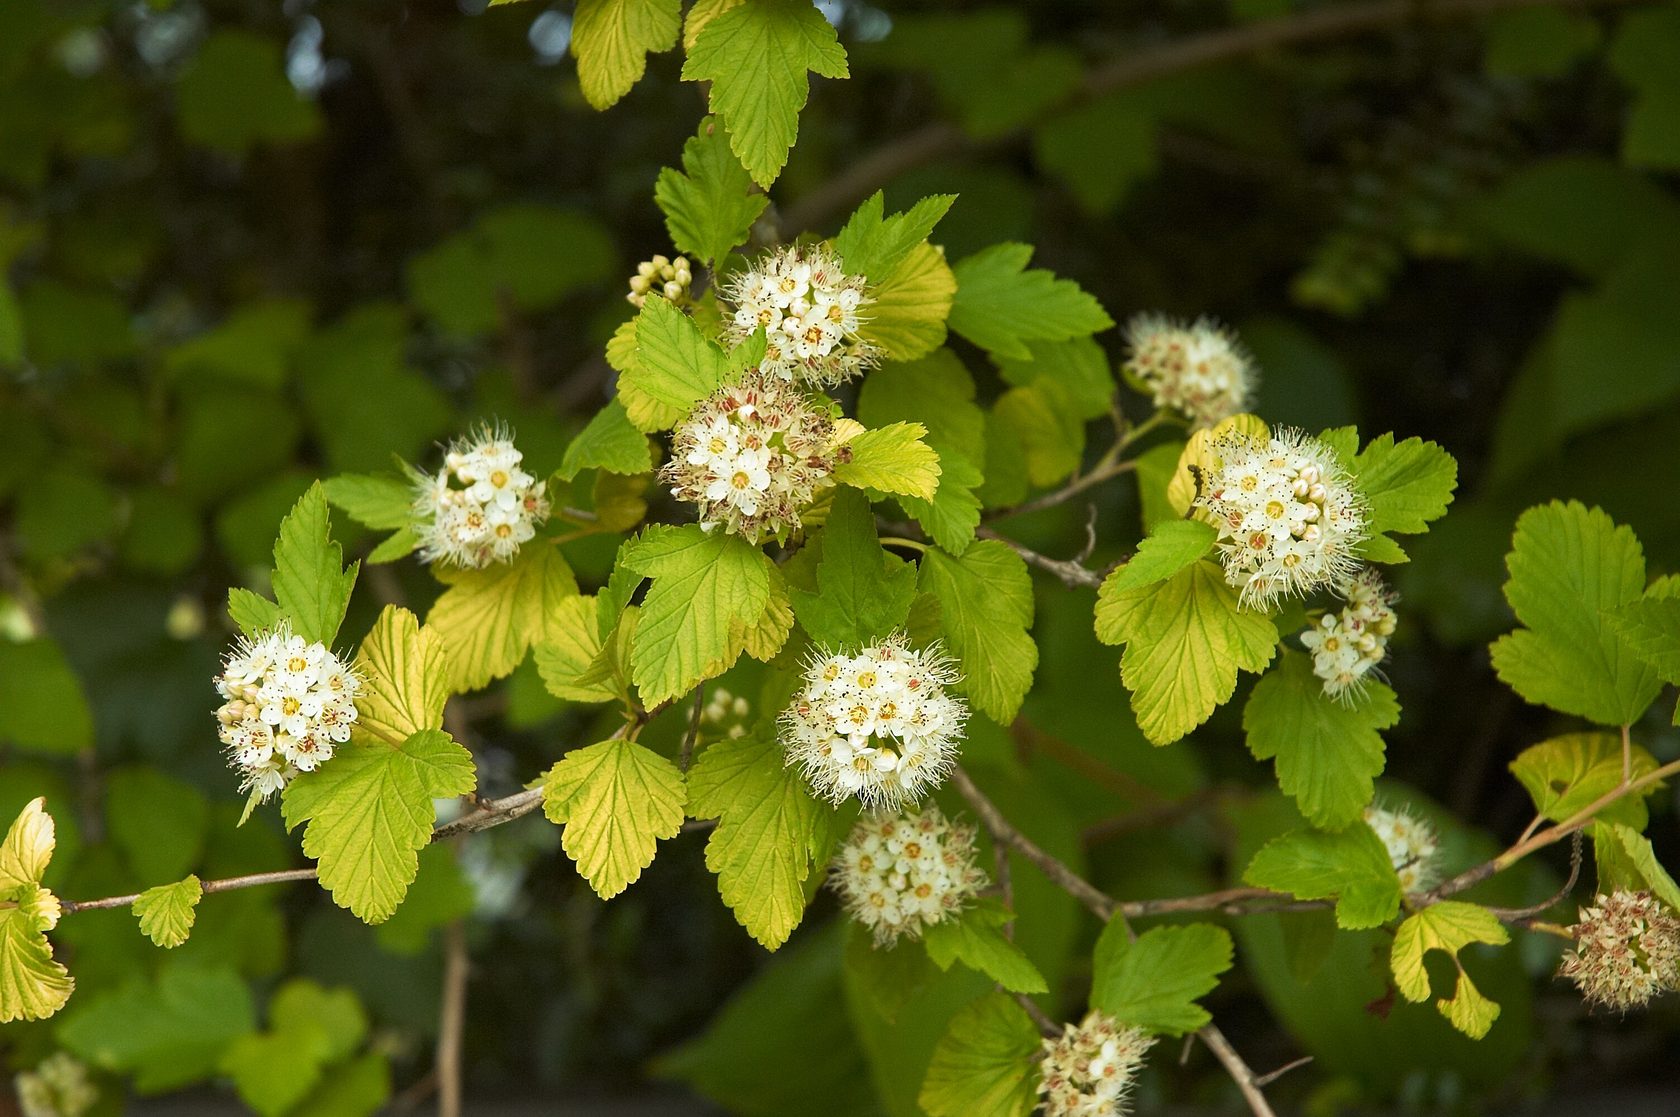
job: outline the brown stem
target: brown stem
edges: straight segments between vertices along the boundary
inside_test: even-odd
[[[1082,903],[1105,923],[1114,915],[1117,906],[1111,898],[1087,882],[1064,863],[1040,847],[1016,829],[974,783],[962,768],[958,767],[952,771],[952,781],[979,816],[994,842],[1008,845],[1034,864],[1053,882]]]
[[[1220,1062],[1238,1087],[1255,1117],[1276,1117],[1264,1095],[1260,1080],[1225,1037],[1216,1025],[1209,1023],[1196,1033]]]
[[[1135,460],[1100,462],[1089,472],[1073,479],[1060,488],[1017,505],[988,511],[983,515],[984,520],[993,521],[1039,511],[1062,504],[1083,491],[1136,468]]]
[[[445,932],[445,958],[444,981],[435,1064],[438,1095],[438,1117],[460,1117],[462,1096],[461,1071],[461,1054],[469,965],[464,926],[458,918],[447,925]]]
[[[267,872],[237,877],[202,882],[202,889],[205,894],[227,891],[256,886],[314,879],[318,873],[315,867]],[[139,894],[124,895],[85,901],[62,901],[62,911],[67,914],[85,911],[117,908],[129,906],[139,898]]]
[[[1054,559],[1032,550],[1010,538],[1002,535],[987,527],[981,526],[976,529],[977,536],[1002,542],[1013,550],[1026,562],[1052,573],[1070,588],[1088,587],[1093,588],[1099,587],[1105,578],[1102,574],[1087,567],[1080,560],[1064,560]]]

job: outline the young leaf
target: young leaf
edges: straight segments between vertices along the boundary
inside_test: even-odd
[[[1437,444],[1413,437],[1397,444],[1391,432],[1372,439],[1352,462],[1351,469],[1367,502],[1370,534],[1377,535],[1389,532],[1416,533],[1426,531],[1429,522],[1444,515],[1453,497],[1457,476],[1457,462]]]
[[[834,810],[812,798],[796,769],[787,767],[776,742],[750,736],[712,743],[700,753],[688,775],[690,816],[719,819],[706,847],[706,867],[717,875],[721,896],[753,938],[772,951],[783,944],[802,918],[806,902],[805,883],[813,868],[823,861],[837,836]]]
[[[682,154],[683,172],[668,167],[661,170],[655,186],[655,200],[663,212],[672,243],[683,252],[708,262],[722,259],[732,249],[748,240],[752,227],[768,203],[767,196],[755,190],[752,179],[729,148],[728,137],[719,122],[709,116],[702,121],[697,135],[686,141]]]
[[[1623,774],[1622,746],[1618,735],[1596,732],[1563,735],[1525,749],[1508,767],[1529,792],[1538,812],[1552,821],[1563,822],[1621,785]],[[1643,794],[1628,795],[1599,811],[1595,818],[1605,822],[1622,822],[1642,831],[1648,820],[1645,798],[1659,790],[1660,784],[1646,788]],[[1631,777],[1637,780],[1659,767],[1655,758],[1641,746],[1631,747]]]
[[[1096,299],[1072,282],[1043,269],[1025,270],[1034,249],[1026,244],[1002,243],[973,254],[953,266],[958,286],[949,319],[950,328],[990,352],[1005,358],[1030,359],[1031,352],[1026,343],[1033,340],[1063,340],[1104,331],[1115,324]]]
[[[957,1012],[935,1048],[917,1102],[930,1117],[1026,1117],[1038,1104],[1039,1058],[1042,1054],[1040,1034],[1023,1009],[1010,997],[993,992]]]
[[[359,567],[357,562],[343,568],[341,547],[331,539],[327,499],[322,485],[317,481],[297,502],[281,524],[274,550],[273,588],[280,613],[291,621],[294,633],[311,642],[332,643],[344,618]]]
[[[1369,680],[1363,694],[1347,704],[1327,697],[1307,655],[1285,649],[1277,665],[1255,687],[1243,710],[1243,724],[1250,752],[1259,760],[1275,759],[1278,782],[1284,792],[1294,798],[1303,815],[1316,826],[1337,829],[1357,820],[1374,795],[1374,779],[1384,768],[1384,744],[1377,731],[1398,723],[1400,709],[1393,691],[1383,684]]]
[[[934,195],[921,199],[909,211],[885,217],[883,194],[878,190],[855,211],[835,239],[835,247],[847,272],[879,281],[891,275],[918,245],[925,241],[956,199],[956,195]]]
[[[1010,724],[1031,686],[1039,651],[1029,632],[1034,610],[1031,577],[1023,560],[1003,542],[985,539],[973,544],[956,559],[931,548],[921,562],[919,587],[939,601],[942,627],[950,650],[961,664],[964,676],[961,686],[976,707],[1001,724]]]
[[[941,474],[938,455],[922,440],[928,431],[921,423],[900,422],[878,429],[861,431],[846,443],[852,457],[836,467],[833,474],[835,480],[849,485],[881,492],[930,500],[934,498]]]
[[[984,901],[923,930],[922,939],[928,956],[944,971],[957,961],[991,978],[1009,992],[1028,994],[1047,993],[1048,987],[1042,975],[1019,947],[1002,933],[1001,927],[1015,916],[998,904]]]
[[[755,0],[728,10],[707,21],[694,40],[681,74],[686,81],[710,81],[709,104],[728,129],[732,148],[755,181],[766,188],[778,177],[797,134],[798,116],[809,95],[808,70],[829,78],[848,78],[846,55],[831,24],[806,0]]]
[[[1242,876],[1252,886],[1284,892],[1306,901],[1336,897],[1336,924],[1346,930],[1380,927],[1398,913],[1402,895],[1402,887],[1385,846],[1368,825],[1351,825],[1339,833],[1300,829],[1276,838],[1257,852]]]
[[[358,719],[353,729],[378,737],[391,745],[398,745],[420,730],[441,728],[444,705],[448,696],[449,657],[443,640],[431,626],[422,628],[414,614],[398,606],[385,606],[358,651],[356,665],[364,684],[357,698]]]
[[[1612,727],[1636,722],[1661,688],[1655,671],[1641,659],[1606,616],[1641,597],[1645,587],[1645,562],[1639,542],[1629,527],[1617,526],[1605,512],[1573,502],[1555,502],[1528,510],[1519,519],[1507,564],[1509,575],[1504,594],[1524,627],[1499,638],[1492,646],[1492,661],[1498,676],[1528,701]]]
[[[449,671],[448,688],[452,693],[478,689],[494,679],[512,673],[531,646],[547,637],[549,621],[562,601],[579,591],[574,577],[558,549],[536,539],[525,546],[513,560],[477,570],[450,571],[441,576],[448,586],[429,611],[425,626],[437,633],[448,653]]]
[[[657,526],[647,529],[621,553],[620,562],[654,580],[641,606],[632,660],[635,681],[644,703],[650,707],[686,692],[700,681],[728,669],[744,646],[731,638],[738,632],[741,636],[762,619],[770,599],[769,560],[760,552],[735,535],[704,532],[697,524],[683,527]]]
[[[614,682],[612,672],[594,670],[602,655],[603,645],[598,632],[598,600],[594,595],[566,598],[552,616],[547,639],[533,648],[535,663],[547,689],[555,696],[578,702],[607,702],[624,696]]]
[[[873,302],[859,335],[877,345],[891,360],[906,361],[924,357],[943,345],[947,337],[947,322],[956,292],[956,279],[941,250],[924,243],[913,248],[887,278],[875,286]]]
[[[624,96],[645,73],[647,53],[666,51],[675,45],[681,24],[681,0],[580,0],[573,15],[571,47],[578,61],[579,82],[587,102],[599,111],[607,108]]]
[[[273,628],[283,618],[278,605],[253,591],[235,586],[228,591],[228,614],[244,636],[253,638],[257,633]]]
[[[1114,595],[1156,584],[1170,578],[1211,551],[1218,534],[1211,526],[1196,520],[1171,520],[1159,524],[1139,544],[1135,555],[1110,575],[1103,587],[1104,594]]]
[[[569,752],[542,777],[544,813],[552,822],[565,825],[562,846],[600,897],[608,900],[636,881],[655,856],[656,840],[674,837],[682,827],[685,793],[683,775],[669,760],[630,740],[615,739]]]
[[[320,882],[340,904],[368,923],[381,923],[397,909],[418,871],[418,851],[430,841],[435,817],[432,799],[466,794],[476,785],[472,754],[439,729],[417,731],[396,748],[379,741],[353,740],[318,770],[298,776],[283,793],[283,813],[288,830],[307,822],[302,844],[304,854],[318,861]]]
[[[1226,584],[1222,571],[1209,561],[1195,561],[1160,583],[1116,591],[1113,576],[1100,588],[1095,613],[1096,636],[1104,643],[1126,645],[1120,664],[1122,681],[1132,693],[1132,709],[1145,736],[1156,745],[1172,743],[1202,723],[1234,693],[1239,669],[1258,673],[1270,662],[1278,638],[1275,626],[1265,615],[1239,609],[1237,592]]]
[[[1077,469],[1083,456],[1085,441],[1084,423],[1065,388],[1053,380],[1045,379],[1026,387],[1012,388],[999,397],[994,406],[994,414],[1021,447],[1031,485],[1049,487],[1072,475]]]
[[[140,894],[133,904],[133,910],[138,919],[140,930],[157,945],[166,949],[177,947],[186,941],[195,922],[196,908],[204,892],[197,876],[190,875],[180,881],[151,888]]]
[[[359,524],[374,530],[397,530],[408,526],[413,520],[414,491],[402,478],[381,474],[343,474],[326,480],[322,485],[329,502],[343,511]]]
[[[631,423],[623,403],[615,399],[607,404],[585,427],[567,447],[558,474],[563,479],[569,481],[584,469],[595,468],[611,473],[631,475],[647,472],[653,468],[653,458],[647,437]]]
[[[56,840],[54,821],[44,808],[45,800],[38,797],[27,804],[12,823],[0,848],[0,1023],[44,1019],[56,1013],[68,1000],[76,984],[63,965],[55,961],[44,932],[58,924],[60,901],[39,883],[50,863]]]
[[[394,532],[368,553],[366,561],[370,565],[380,565],[400,560],[414,551],[420,542],[412,527],[404,527]]]
[[[1595,823],[1592,829],[1599,872],[1600,892],[1623,888],[1635,890],[1648,890],[1672,909],[1680,910],[1680,886],[1657,860],[1651,841],[1633,828],[1619,823]]]
[[[1499,1015],[1500,1005],[1485,998],[1466,974],[1457,956],[1460,950],[1471,943],[1502,945],[1509,941],[1509,935],[1496,916],[1485,907],[1458,901],[1442,901],[1414,914],[1399,926],[1392,945],[1390,962],[1397,990],[1409,1001],[1422,1002],[1430,997],[1430,980],[1424,965],[1425,953],[1438,949],[1451,955],[1458,970],[1453,996],[1436,999],[1436,1008],[1460,1031],[1476,1039],[1484,1037]]]
[[[1155,1034],[1182,1035],[1204,1027],[1212,1018],[1195,1001],[1215,989],[1219,976],[1231,967],[1233,947],[1228,932],[1208,922],[1156,927],[1131,941],[1124,919],[1116,916],[1101,933],[1093,955],[1091,1006],[1114,1017],[1119,1023],[1135,1025]]]
[[[905,625],[916,590],[916,570],[912,565],[882,551],[867,498],[854,490],[842,489],[836,493],[822,536],[822,557],[817,569],[818,593],[795,589],[791,593],[792,605],[802,627],[818,645],[833,649],[856,649]]]
[[[728,356],[701,332],[693,320],[662,297],[649,297],[634,322],[634,358],[621,373],[618,389],[630,422],[643,431],[667,429],[675,425],[700,401],[729,380]]]

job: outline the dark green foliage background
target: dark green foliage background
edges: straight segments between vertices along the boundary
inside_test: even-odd
[[[175,2],[7,0],[0,15],[0,626],[13,637],[43,623],[85,689],[91,725],[71,692],[45,728],[0,718],[0,819],[44,792],[61,825],[52,885],[70,899],[301,863],[270,808],[236,834],[238,802],[210,723],[226,587],[260,578],[279,518],[314,477],[420,459],[475,418],[501,416],[543,474],[611,389],[602,344],[628,314],[623,285],[637,261],[670,248],[651,193],[704,109],[669,55],[613,110],[590,111],[555,37],[569,5]],[[1520,509],[1559,496],[1600,504],[1641,536],[1653,574],[1680,569],[1680,8],[1654,4],[1519,8],[1254,52],[1061,107],[1084,74],[1193,35],[1291,17],[1290,0],[1138,4],[836,4],[854,80],[817,83],[788,169],[771,193],[786,230],[832,233],[861,196],[831,197],[833,181],[898,138],[932,126],[940,142],[905,149],[885,185],[889,210],[936,191],[962,195],[937,235],[954,259],[1003,238],[1036,243],[1035,263],[1077,280],[1113,313],[1212,314],[1238,328],[1266,371],[1257,411],[1273,422],[1437,439],[1461,461],[1460,499],[1399,574],[1403,623],[1388,670],[1407,716],[1389,738],[1389,799],[1420,797],[1466,824],[1448,842],[1458,868],[1521,830],[1529,803],[1503,766],[1564,722],[1519,701],[1493,679],[1485,643],[1509,626],[1501,562]],[[732,1108],[750,1112],[872,1112],[864,1061],[890,1044],[847,1027],[830,900],[770,963],[718,902],[695,835],[680,837],[626,896],[602,905],[558,851],[558,831],[536,818],[474,839],[470,875],[496,875],[509,897],[467,923],[475,959],[466,1036],[469,1087],[493,1094],[643,1092],[651,1058],[702,1035],[727,995],[748,984],[715,1033],[655,1066]],[[1239,964],[1210,1005],[1258,1069],[1312,1052],[1320,1063],[1272,1088],[1282,1108],[1371,1100],[1432,1108],[1671,1079],[1680,1019],[1672,1003],[1629,1021],[1588,1017],[1533,943],[1485,965],[1508,1016],[1481,1049],[1445,1031],[1428,1009],[1363,1012],[1384,990],[1363,952],[1387,949],[1380,933],[1344,937],[1322,969],[1291,967],[1313,928],[1262,916],[1239,927]],[[1089,592],[1044,585],[1035,632],[1044,652],[1036,688],[1012,733],[977,724],[970,756],[997,774],[999,802],[1053,850],[1086,860],[1098,884],[1121,896],[1166,896],[1216,888],[1281,821],[1229,708],[1191,740],[1153,751],[1136,731],[1112,660],[1091,635]],[[207,898],[187,958],[239,971],[260,995],[293,973],[358,991],[402,1088],[426,1074],[441,978],[438,929],[465,906],[461,876],[440,858],[391,927],[368,929],[307,885]],[[530,668],[464,704],[486,794],[503,794],[589,735],[588,714],[547,697]],[[80,987],[65,1017],[166,959],[121,911],[68,918],[58,936]],[[1074,912],[1022,883],[1023,929],[1062,958],[1069,1014],[1083,1001]],[[1230,1086],[1210,1063],[1158,1057],[1142,1099],[1229,1102]],[[1096,491],[1099,563],[1119,559],[1137,538],[1137,510],[1125,482]],[[1079,551],[1086,507],[1078,502],[1016,523],[1019,539],[1052,556]],[[53,1023],[0,1030],[4,1058],[26,1066],[56,1044]],[[0,642],[0,705],[53,671]],[[378,593],[422,607],[436,587],[410,563],[376,574]],[[584,539],[566,552],[585,582],[605,574],[612,542]],[[1662,703],[1639,737],[1665,762],[1680,749]],[[1509,901],[1544,897],[1559,881],[1535,872]],[[376,606],[359,597],[344,632],[364,632]],[[1657,825],[1658,852],[1674,865],[1673,826]],[[988,399],[1002,382],[968,351]],[[374,542],[339,518],[352,553]]]

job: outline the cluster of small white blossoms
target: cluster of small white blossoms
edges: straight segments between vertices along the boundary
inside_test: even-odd
[[[865,814],[850,832],[835,861],[831,880],[850,916],[872,931],[876,946],[891,946],[901,937],[920,938],[924,929],[960,911],[989,881],[975,863],[974,827],[946,819],[934,804],[919,812]]]
[[[421,559],[475,569],[510,560],[551,512],[544,484],[520,468],[523,458],[506,429],[486,427],[449,445],[445,455],[445,467],[433,476],[414,473],[417,494],[413,504]]]
[[[1301,634],[1301,642],[1313,656],[1314,673],[1323,680],[1325,694],[1345,701],[1357,696],[1363,688],[1365,678],[1385,657],[1388,640],[1396,628],[1396,616],[1393,606],[1398,599],[1374,569],[1366,568],[1357,575],[1347,589],[1347,602],[1340,611],[1326,614]]]
[[[1425,891],[1440,881],[1439,841],[1435,830],[1427,821],[1412,814],[1403,808],[1389,809],[1372,806],[1365,809],[1364,819],[1384,845],[1399,878],[1403,891],[1409,894]]]
[[[630,291],[625,298],[640,310],[649,294],[661,295],[675,306],[683,306],[687,304],[693,278],[690,262],[680,255],[673,260],[658,254],[638,265],[636,274],[629,281]]]
[[[1580,910],[1579,922],[1570,929],[1576,939],[1575,949],[1565,955],[1558,974],[1573,981],[1587,1001],[1622,1011],[1645,1004],[1661,992],[1680,990],[1680,918],[1648,891],[1619,890],[1610,895],[1598,895],[1594,905]]]
[[[1187,416],[1195,427],[1209,427],[1245,409],[1258,379],[1255,362],[1228,331],[1203,318],[1189,325],[1160,315],[1147,314],[1134,317],[1127,326],[1128,356],[1126,368],[1142,379],[1151,391],[1156,407],[1174,410]]]
[[[850,449],[836,444],[835,423],[827,411],[816,406],[804,392],[763,371],[753,371],[738,384],[726,386],[700,402],[674,433],[672,456],[660,472],[674,497],[699,504],[701,526],[713,531],[718,525],[755,543],[767,538],[783,538],[801,524],[801,511],[829,481],[835,466],[849,459]]]
[[[1218,547],[1228,583],[1241,590],[1240,601],[1246,607],[1269,608],[1281,597],[1304,594],[1320,588],[1344,589],[1359,566],[1352,549],[1366,537],[1365,504],[1332,450],[1320,441],[1297,430],[1283,429],[1264,439],[1235,432],[1216,441],[1216,462],[1196,503],[1210,514],[1219,537]]]
[[[802,688],[781,716],[781,734],[788,764],[797,763],[817,794],[837,804],[853,795],[867,806],[895,810],[939,784],[953,764],[967,713],[966,703],[946,692],[958,679],[951,660],[935,646],[921,651],[909,649],[904,633],[865,646],[857,655],[815,654],[807,663]]]
[[[718,687],[712,691],[701,713],[702,724],[713,731],[731,739],[739,739],[746,734],[746,723],[751,711],[751,704],[745,697],[733,695],[726,688]]]
[[[1077,1027],[1067,1024],[1061,1037],[1043,1040],[1044,1053],[1040,1062],[1041,1078],[1038,1087],[1046,1117],[1119,1117],[1127,1111],[1128,1094],[1155,1038],[1136,1027],[1122,1027],[1104,1012],[1090,1011]]]
[[[726,323],[730,340],[736,344],[763,328],[768,348],[759,368],[783,379],[825,388],[846,381],[879,362],[880,349],[860,336],[862,309],[870,302],[865,277],[846,274],[837,256],[826,245],[796,245],[774,250],[732,280],[725,296],[736,309]]]
[[[293,634],[284,622],[266,634],[242,641],[227,658],[215,684],[225,703],[216,711],[220,739],[227,747],[230,764],[242,774],[241,789],[266,800],[299,773],[313,770],[332,757],[336,745],[347,741],[358,715],[354,700],[362,684],[356,673],[320,642],[311,643]]]
[[[22,1117],[83,1117],[99,1100],[99,1092],[82,1063],[67,1053],[59,1052],[46,1058],[32,1070],[19,1073],[16,1078],[17,1093]]]

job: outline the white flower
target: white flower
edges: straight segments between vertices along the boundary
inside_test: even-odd
[[[828,411],[816,405],[801,389],[756,369],[738,384],[726,386],[699,403],[674,434],[672,455],[660,472],[674,497],[699,504],[700,522],[709,529],[719,525],[756,543],[766,538],[783,539],[800,525],[801,510],[827,485],[835,465],[849,459],[849,449],[835,445],[835,427]]]
[[[1155,1038],[1136,1027],[1122,1027],[1107,1014],[1093,1010],[1077,1025],[1065,1024],[1063,1036],[1042,1041],[1041,1076],[1038,1087],[1046,1117],[1118,1117],[1127,1112],[1128,1094]]]
[[[759,368],[782,379],[822,387],[843,383],[880,361],[880,349],[860,336],[862,308],[869,303],[866,277],[845,274],[837,255],[826,245],[796,245],[768,252],[729,284],[724,296],[736,309],[725,318],[730,341],[738,344],[760,328],[766,332],[767,352]]]
[[[1594,906],[1580,910],[1579,922],[1570,929],[1576,939],[1575,949],[1565,955],[1558,974],[1573,981],[1587,1001],[1622,1011],[1643,1005],[1662,992],[1680,990],[1680,918],[1649,892],[1619,890],[1610,895],[1598,895]]]
[[[693,279],[690,261],[679,255],[673,260],[661,255],[654,255],[651,259],[638,264],[637,272],[629,281],[630,292],[626,296],[630,303],[640,310],[649,295],[659,295],[679,307],[689,304]]]
[[[1177,411],[1188,417],[1196,427],[1208,427],[1245,410],[1258,382],[1258,367],[1232,334],[1204,318],[1189,324],[1159,315],[1147,314],[1134,317],[1127,327],[1128,355],[1125,368],[1140,378],[1151,392],[1155,406]]]
[[[262,801],[283,788],[297,773],[313,770],[332,757],[336,745],[347,741],[358,715],[354,700],[362,684],[355,671],[319,642],[311,643],[293,634],[285,621],[275,628],[252,639],[243,639],[227,657],[215,684],[225,703],[217,710],[218,732],[231,766],[241,773],[241,789]]]
[[[1385,584],[1375,569],[1367,568],[1359,573],[1348,587],[1346,604],[1339,612],[1326,614],[1301,634],[1301,642],[1313,656],[1315,674],[1323,680],[1325,694],[1347,702],[1362,692],[1365,678],[1385,657],[1388,640],[1397,626],[1393,605],[1398,598]]]
[[[90,1111],[99,1100],[99,1090],[91,1080],[84,1064],[66,1052],[57,1052],[43,1060],[31,1070],[20,1072],[15,1079],[22,1117],[81,1117]]]
[[[1196,502],[1219,533],[1218,547],[1228,583],[1240,589],[1242,606],[1267,610],[1281,597],[1304,594],[1320,588],[1344,589],[1359,566],[1352,549],[1366,537],[1365,503],[1333,451],[1322,442],[1299,431],[1283,429],[1264,439],[1233,430],[1213,445],[1217,463],[1205,480]]]
[[[835,860],[830,879],[849,915],[872,931],[876,946],[890,946],[902,936],[919,939],[925,927],[938,923],[962,909],[988,881],[976,864],[973,826],[947,820],[934,804],[919,812],[865,814],[848,835]]]
[[[1426,891],[1440,881],[1439,840],[1432,824],[1402,808],[1390,809],[1372,806],[1365,810],[1364,819],[1383,844],[1398,875],[1404,892],[1411,894]]]
[[[797,763],[817,794],[837,804],[851,796],[868,806],[892,810],[919,799],[930,788],[939,784],[954,763],[967,711],[966,704],[946,691],[958,678],[949,659],[935,646],[919,652],[908,648],[905,634],[899,633],[865,647],[856,655],[816,653],[807,664],[802,688],[780,718],[781,738],[789,765]]]
[[[535,528],[546,520],[550,511],[544,484],[520,468],[523,456],[504,429],[486,427],[450,445],[445,454],[445,468],[432,476],[413,471],[415,528],[422,560],[475,569],[510,560],[524,543],[535,537]]]

